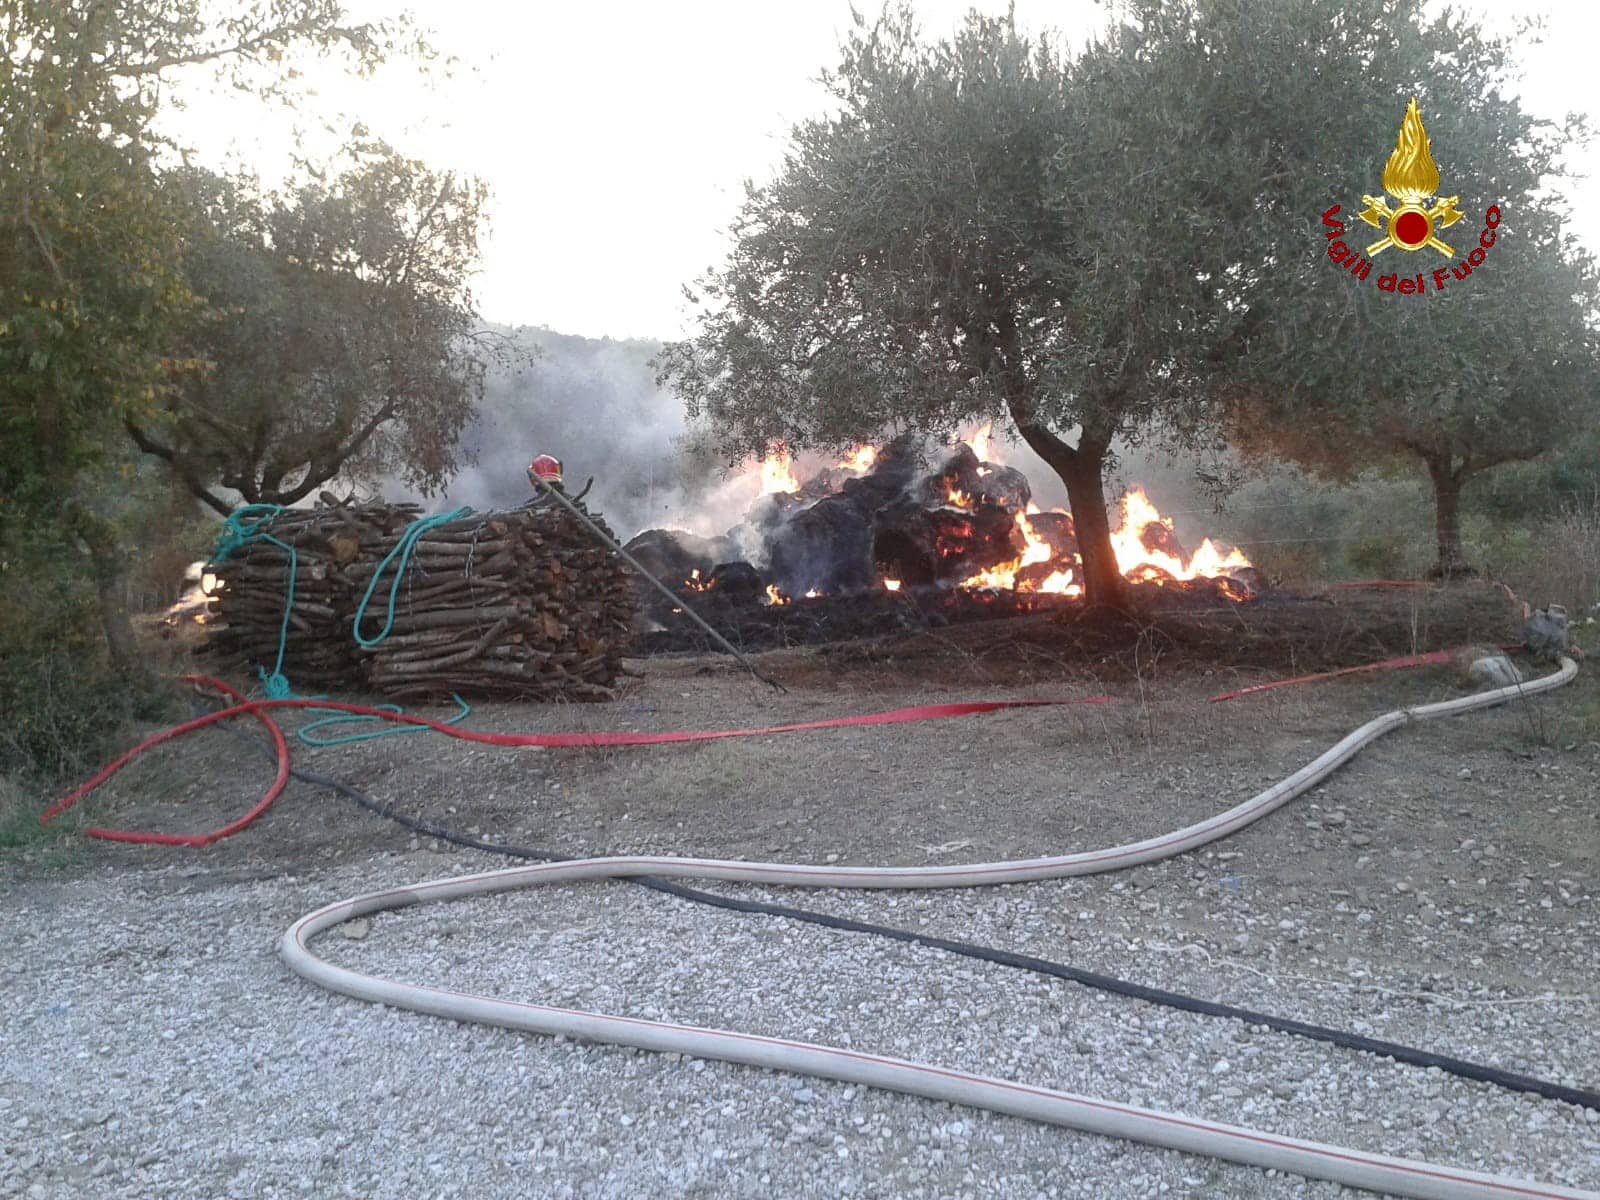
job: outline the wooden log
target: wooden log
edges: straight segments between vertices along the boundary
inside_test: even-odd
[[[510,575],[515,573],[522,560],[516,551],[509,548],[480,563],[473,565],[474,573],[482,577],[490,578],[501,575]]]
[[[503,618],[474,642],[456,652],[420,660],[412,660],[406,655],[390,656],[378,659],[375,667],[386,672],[397,669],[403,665],[407,671],[424,667],[435,671],[460,666],[479,658],[497,636],[504,632],[510,624],[510,618]]]
[[[413,557],[420,560],[435,559],[453,559],[475,557],[487,557],[510,547],[514,539],[504,538],[457,542],[435,541],[425,537],[417,542]]]
[[[214,573],[219,579],[231,582],[282,582],[288,578],[288,559],[280,559],[275,562],[269,561],[256,565],[252,560],[236,564],[232,561],[220,565]],[[302,557],[298,563],[296,575],[297,582],[322,581],[327,578],[328,568],[326,564],[318,560]]]
[[[502,637],[513,636],[520,640],[521,635],[510,633],[512,618],[506,616],[477,637],[471,636],[475,631],[468,629],[461,631],[461,636],[408,647],[400,647],[388,654],[382,653],[390,638],[373,648],[382,662],[416,661],[442,657],[454,658],[464,655],[461,662],[483,652]]]
[[[474,515],[431,528],[418,544],[404,575],[386,574],[372,591],[380,610],[368,609],[366,629],[373,632],[392,589],[398,607],[392,634],[376,647],[360,648],[350,636],[354,610],[378,566],[417,513],[417,507],[335,502],[322,508],[286,513],[270,527],[273,535],[297,547],[299,571],[283,670],[300,686],[362,683],[392,696],[434,696],[452,691],[481,696],[592,699],[610,695],[604,685],[615,678],[639,598],[627,569],[562,512],[539,509]],[[276,661],[288,576],[288,558],[279,547],[257,542],[223,563],[219,593],[209,606],[216,624],[207,628],[207,649],[220,648],[253,662]]]
[[[414,607],[459,597],[463,603],[477,603],[483,597],[499,596],[514,590],[516,585],[513,581],[487,578],[474,578],[466,580],[450,580],[402,592],[404,602]]]
[[[397,631],[404,632],[458,626],[485,625],[505,617],[516,617],[523,611],[518,605],[498,605],[464,610],[423,611],[396,616],[394,627]]]

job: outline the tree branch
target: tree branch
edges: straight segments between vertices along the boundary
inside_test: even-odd
[[[215,47],[209,50],[166,54],[139,62],[120,64],[109,68],[109,75],[120,78],[138,78],[159,73],[174,67],[200,65],[232,57],[248,57],[274,44],[285,45],[299,38],[313,36],[317,31],[306,21],[276,26],[229,45]],[[353,47],[366,31],[365,27],[350,29],[335,27],[322,32],[320,37],[327,42],[341,41]]]
[[[308,461],[306,475],[300,483],[289,490],[275,493],[275,502],[286,505],[293,504],[330,479],[339,471],[340,467],[361,450],[381,426],[396,415],[398,400],[392,395],[356,433],[348,443],[341,447],[335,444],[331,452],[321,456],[314,456]]]
[[[125,418],[124,427],[135,444],[143,452],[166,462],[190,493],[224,517],[230,515],[232,507],[214,495],[181,459],[173,449],[158,443],[135,424],[131,418]]]

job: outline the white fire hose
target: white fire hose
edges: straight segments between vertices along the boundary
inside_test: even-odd
[[[1541,1200],[1600,1200],[1599,1193],[1394,1158],[930,1065],[792,1040],[547,1006],[393,981],[340,967],[315,956],[308,944],[312,937],[340,923],[377,912],[534,886],[642,875],[809,887],[925,889],[999,884],[1093,874],[1171,857],[1236,832],[1314,786],[1376,739],[1403,725],[1472,711],[1560,687],[1576,677],[1576,662],[1562,656],[1558,672],[1532,681],[1449,701],[1386,713],[1358,728],[1301,770],[1230,810],[1168,834],[1104,850],[1005,862],[913,868],[857,868],[647,856],[616,856],[519,867],[383,890],[336,902],[302,917],[285,932],[279,948],[286,963],[301,976],[340,994],[441,1017],[739,1063],[893,1090],[1091,1132],[1401,1196],[1444,1200],[1534,1198]]]

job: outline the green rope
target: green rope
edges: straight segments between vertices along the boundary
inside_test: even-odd
[[[395,619],[395,609],[400,584],[417,541],[430,529],[438,525],[471,515],[472,511],[469,507],[461,507],[450,512],[417,519],[408,526],[397,543],[379,564],[373,575],[357,610],[353,626],[355,641],[364,648],[370,648],[380,643],[388,636]],[[385,624],[375,637],[368,638],[361,633],[361,625],[368,605],[384,573],[396,555],[400,556],[387,599]]]
[[[378,730],[324,738],[310,736],[314,729],[345,722],[362,723],[383,721],[379,717],[362,714],[340,714],[315,721],[297,730],[297,736],[301,742],[309,746],[331,746],[365,741],[387,736],[427,731],[430,727],[406,724],[388,725]],[[473,710],[459,695],[451,694],[460,710],[440,724],[454,725],[465,719]],[[398,714],[405,710],[398,704],[380,704],[371,707]]]
[[[472,515],[472,508],[463,506],[449,512],[419,518],[410,523],[396,544],[378,565],[371,578],[355,615],[352,632],[357,643],[366,649],[378,645],[390,634],[395,618],[395,611],[400,585],[418,541],[433,527]],[[429,727],[412,725],[394,725],[378,730],[324,738],[310,737],[312,730],[330,725],[351,722],[365,723],[382,720],[372,716],[342,714],[316,721],[297,731],[298,738],[305,744],[315,746],[341,745],[395,735],[425,731]],[[387,598],[385,620],[382,629],[373,637],[364,636],[360,628],[368,606],[385,572],[398,555],[398,560]],[[457,724],[472,712],[471,708],[459,695],[451,694],[460,711],[441,723],[449,725]],[[399,714],[402,706],[388,704],[375,706]]]
[[[267,698],[321,700],[327,697],[296,697],[282,670],[294,601],[298,559],[294,546],[272,536],[266,527],[285,510],[278,504],[248,504],[228,515],[207,568],[225,562],[234,552],[263,541],[283,549],[289,560],[287,591],[276,658],[272,671],[257,667]],[[447,513],[417,519],[409,525],[394,548],[382,559],[368,586],[356,614],[353,631],[357,643],[370,649],[388,636],[394,622],[398,589],[417,541],[432,527],[470,515],[472,510],[464,506]],[[314,722],[297,731],[297,737],[308,746],[328,746],[346,744],[392,735],[425,731],[427,726],[397,725],[378,730],[326,738],[308,736],[314,729],[340,723],[381,721],[380,717],[338,713]],[[375,637],[367,638],[360,631],[361,620],[383,573],[398,553],[400,557],[389,593],[385,626]],[[460,711],[441,723],[455,725],[471,713],[470,705],[452,693]],[[398,704],[374,706],[398,714],[404,711]]]
[[[274,537],[267,530],[267,526],[284,511],[281,505],[260,503],[241,506],[226,517],[208,568],[224,562],[236,551],[258,542],[270,543],[286,553],[289,562],[285,605],[280,627],[276,660],[270,675],[264,667],[258,667],[258,676],[261,680],[267,697],[273,699],[295,698],[290,683],[282,672],[291,614],[293,609],[297,571],[297,553],[294,546]]]

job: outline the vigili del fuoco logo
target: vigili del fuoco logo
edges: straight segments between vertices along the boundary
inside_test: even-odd
[[[1382,187],[1399,205],[1392,209],[1382,196],[1363,195],[1364,209],[1356,215],[1385,234],[1359,252],[1340,240],[1346,228],[1338,218],[1341,206],[1336,204],[1322,214],[1322,224],[1329,229],[1328,258],[1362,282],[1370,277],[1373,258],[1393,247],[1408,254],[1430,249],[1447,258],[1458,258],[1456,250],[1438,235],[1467,215],[1458,209],[1459,195],[1439,197],[1441,175],[1434,160],[1415,96],[1405,110],[1395,148],[1382,171]],[[1432,292],[1442,291],[1450,280],[1464,281],[1481,265],[1494,243],[1502,212],[1497,204],[1488,207],[1477,243],[1453,265],[1431,269]],[[1411,295],[1428,293],[1424,270],[1402,279],[1398,270],[1375,279],[1379,291]]]

